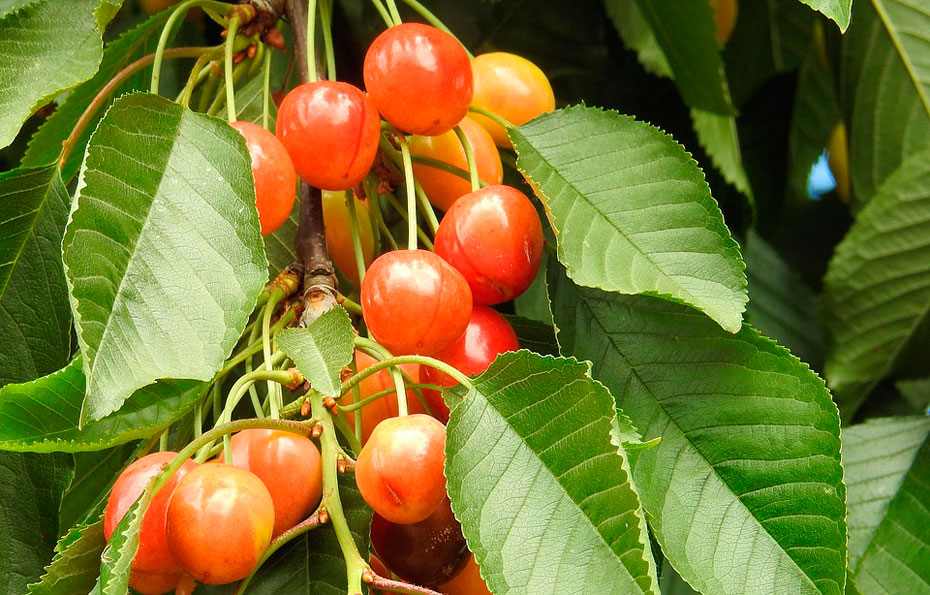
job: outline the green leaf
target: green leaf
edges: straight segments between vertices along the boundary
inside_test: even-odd
[[[341,391],[341,381],[340,376],[343,369],[351,363],[354,351],[354,332],[347,312],[343,308],[339,307],[327,311],[305,329],[286,329],[277,336],[278,347],[291,358],[301,373],[314,389],[326,396],[338,396]]]
[[[930,150],[910,156],[888,179],[860,213],[858,219],[837,248],[826,275],[824,295],[827,327],[832,337],[832,345],[825,367],[825,374],[846,419],[855,411],[875,385],[887,374],[913,334],[930,311],[930,195],[926,192],[930,179]]]
[[[518,164],[543,202],[558,240],[558,258],[567,266],[571,277],[579,284],[628,294],[649,293],[687,303],[701,310],[731,332],[738,331],[746,301],[744,264],[699,168],[683,147],[658,129],[627,116],[586,107],[571,107],[541,116],[510,132],[519,156]]]
[[[44,455],[0,452],[0,593],[25,593],[28,584],[38,579],[44,567],[52,557],[53,550],[59,534],[58,512],[62,495],[70,482],[73,474],[73,457],[68,454]]]
[[[647,440],[662,437],[655,448],[630,451],[635,482],[654,533],[671,564],[697,590],[707,593],[760,594],[783,593],[842,593],[845,582],[846,529],[843,472],[840,462],[839,417],[823,382],[791,354],[748,326],[735,335],[728,334],[698,313],[675,304],[643,296],[624,296],[575,286],[556,265],[550,267],[549,284],[561,351],[594,362],[594,376],[612,390],[618,404]]]
[[[446,467],[448,489],[456,517],[493,593],[657,593],[658,586],[645,523],[623,449],[611,444],[612,421],[616,420],[613,402],[607,389],[590,378],[587,364],[520,351],[503,354],[475,380],[474,387],[453,411],[447,428]]]
[[[57,543],[55,556],[39,582],[29,585],[29,595],[80,595],[91,592],[96,582],[100,568],[100,556],[106,542],[104,536],[103,521],[100,520],[92,524],[79,526],[72,529]]]
[[[820,306],[818,298],[813,291],[803,284],[798,276],[780,257],[777,252],[756,233],[751,231],[748,235],[743,253],[747,264],[748,288],[750,299],[747,308],[746,319],[749,324],[787,348],[795,355],[817,368],[822,367],[825,345],[823,329],[819,318]]]
[[[852,0],[800,0],[800,1],[823,14],[835,22],[841,31],[845,32],[850,22]]]
[[[535,320],[513,315],[506,315],[507,320],[513,328],[517,336],[521,348],[543,355],[558,355],[558,348],[552,325]]]
[[[295,200],[292,211],[288,219],[276,230],[263,238],[269,265],[269,278],[273,278],[282,270],[291,264],[299,261],[296,253],[295,244],[297,226],[299,221],[300,200]]]
[[[101,563],[99,580],[101,595],[124,595],[128,592],[130,568],[139,546],[139,535],[144,515],[153,497],[151,488],[156,478],[152,477],[143,492],[133,505],[129,508],[111,535],[100,557]]]
[[[549,256],[549,252],[544,250],[542,256],[539,269],[536,277],[528,289],[514,299],[514,309],[517,315],[530,319],[546,323],[551,327],[551,316],[546,288],[545,269]]]
[[[134,28],[124,33],[105,47],[99,70],[91,79],[81,84],[66,96],[31,139],[22,161],[23,166],[35,166],[56,161],[62,149],[62,144],[70,135],[75,125],[90,103],[107,83],[121,70],[138,59],[155,51],[159,35],[170,13],[163,10]],[[101,108],[90,120],[61,169],[63,179],[71,180],[79,168],[86,145],[93,131],[106,111]],[[148,89],[149,81],[148,68],[131,77],[115,89],[112,96],[116,97],[130,91]]]
[[[843,39],[842,89],[850,146],[850,171],[853,199],[863,205],[908,156],[930,145],[930,103],[927,99],[929,76],[925,66],[930,60],[930,15],[920,13],[912,3],[887,0],[855,1],[853,11],[855,25]]]
[[[119,410],[100,420],[86,422],[79,430],[81,408],[85,393],[85,378],[82,371],[83,363],[80,356],[59,371],[31,382],[6,386],[0,389],[0,449],[8,450],[42,452],[62,451],[67,452],[96,451],[154,435],[185,415],[205,393],[207,384],[195,381],[164,381],[140,389],[131,396]]]
[[[707,0],[679,0],[672,2],[661,0],[637,0],[642,15],[649,24],[658,44],[664,52],[679,90],[686,104],[690,107],[725,115],[734,115],[735,111],[730,100],[719,44],[715,36],[715,24],[712,8]]]
[[[36,110],[60,93],[93,76],[100,63],[103,47],[97,13],[98,0],[74,0],[67,2],[40,0],[4,15],[0,20],[0,148],[8,146],[16,136],[23,122]]]
[[[63,496],[59,518],[62,527],[72,527],[79,523],[87,523],[100,516],[104,511],[111,486],[126,466],[135,449],[131,443],[94,452],[82,452],[74,454],[75,464],[75,472],[73,481]]]
[[[663,564],[660,583],[662,588],[661,591],[662,595],[697,595],[697,592],[692,589],[678,574],[666,559]]]
[[[635,51],[640,62],[647,71],[659,77],[673,78],[673,72],[664,53],[643,14],[635,0],[604,0],[603,4],[608,15],[624,43],[627,47]]]
[[[702,110],[692,109],[691,114],[694,129],[701,147],[706,151],[715,167],[719,170],[725,180],[752,201],[753,193],[743,164],[736,122],[733,116],[722,115]]]
[[[918,411],[927,411],[930,407],[930,378],[922,378],[918,379],[901,380],[896,383],[896,387],[905,399],[909,403]]]
[[[927,471],[930,467],[930,419],[923,417],[879,418],[843,430],[843,457],[848,488],[849,512],[849,577],[863,595],[901,593],[913,595],[930,593],[930,509],[926,506],[930,499],[930,485],[927,481]]]
[[[242,136],[222,121],[196,113],[154,95],[136,94],[118,99],[101,122],[88,145],[73,209],[63,242],[65,268],[71,289],[73,315],[88,381],[82,420],[98,420],[118,409],[132,392],[162,378],[210,380],[233,348],[247,322],[266,279],[267,267],[260,236],[249,157]]]
[[[36,168],[21,168],[0,174],[0,336],[5,340],[0,355],[0,386],[10,382],[22,382],[57,370],[66,362],[71,350],[71,319],[60,249],[61,240],[68,214],[70,199],[53,164]]]

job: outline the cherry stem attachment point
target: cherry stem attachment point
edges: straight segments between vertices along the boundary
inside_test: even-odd
[[[471,188],[472,193],[480,188],[480,183],[473,148],[470,142],[460,125],[453,129],[455,134],[458,138],[464,150],[469,169]]]

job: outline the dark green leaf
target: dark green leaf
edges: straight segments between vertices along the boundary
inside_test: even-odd
[[[927,411],[930,407],[930,378],[923,378],[919,379],[903,380],[897,382],[896,386],[904,398],[913,406],[916,411]]]
[[[843,430],[843,460],[846,470],[849,506],[849,578],[863,595],[903,593],[916,595],[930,593],[930,485],[927,481],[930,462],[930,419],[923,417],[879,418]]]
[[[260,237],[250,162],[243,138],[224,122],[192,112],[155,95],[135,94],[118,99],[101,122],[88,145],[73,210],[63,242],[65,268],[72,291],[73,313],[88,382],[82,420],[98,420],[118,409],[131,393],[161,378],[210,380],[237,342],[267,277],[267,266]]]
[[[338,396],[341,391],[341,381],[340,376],[343,369],[351,363],[354,351],[354,332],[347,312],[340,306],[326,312],[305,329],[286,329],[277,336],[278,346],[292,359],[300,372],[313,388],[326,396]]]
[[[572,360],[540,356],[526,351],[502,354],[475,382],[474,387],[453,411],[447,428],[446,475],[454,512],[488,583],[494,593],[657,593],[658,586],[645,523],[623,449],[611,443],[611,431],[616,419],[613,401],[605,388],[590,378],[588,366]]]
[[[582,285],[630,294],[645,293],[666,296],[701,309],[732,333],[739,329],[746,302],[744,264],[699,168],[683,147],[658,129],[627,116],[586,107],[571,107],[541,116],[511,131],[520,167],[543,202],[558,240],[558,257],[567,267],[572,278]]]
[[[57,544],[55,556],[39,582],[29,586],[29,595],[82,595],[91,591],[95,585],[100,569],[100,557],[105,545],[103,521],[99,520],[93,524],[78,526],[69,531]]]
[[[530,319],[547,323],[551,326],[551,316],[546,288],[545,270],[547,261],[549,257],[549,252],[544,251],[541,259],[540,268],[534,281],[526,291],[514,299],[514,309],[517,315]]]
[[[69,454],[42,455],[5,452],[0,451],[0,592],[11,594],[26,593],[27,585],[38,579],[44,566],[49,562],[59,535],[58,511],[62,495],[73,477],[73,457]]]
[[[73,452],[99,450],[156,434],[187,413],[205,393],[207,385],[201,382],[168,380],[142,388],[132,395],[118,411],[100,420],[85,423],[82,429],[78,429],[86,385],[80,356],[60,371],[28,383],[6,386],[0,389],[0,449],[42,452],[60,451]]]
[[[63,496],[59,519],[62,527],[72,527],[79,523],[86,523],[95,518],[99,517],[105,507],[110,487],[125,467],[135,448],[131,443],[95,452],[82,452],[74,454],[75,464],[75,476],[70,486]]]
[[[58,370],[68,359],[71,346],[71,319],[65,278],[61,262],[60,244],[69,210],[70,199],[53,164],[41,167],[18,169],[0,174],[0,337],[4,338],[0,351],[0,386],[10,382],[22,382]]]
[[[826,377],[846,418],[854,412],[873,388],[889,371],[913,334],[930,311],[930,195],[926,192],[930,179],[930,149],[911,156],[892,174],[860,213],[852,228],[837,248],[826,275],[824,296],[827,326],[833,339],[825,367]]]
[[[552,325],[519,316],[508,315],[506,318],[513,328],[518,338],[521,348],[529,350],[542,355],[558,355],[558,347]]]
[[[839,418],[823,382],[792,355],[748,326],[735,335],[725,333],[704,316],[673,303],[642,296],[624,296],[575,286],[556,265],[550,267],[549,284],[561,351],[594,362],[594,375],[612,389],[618,404],[647,440],[661,436],[661,442],[652,449],[630,450],[635,482],[652,527],[666,557],[689,583],[702,592],[742,594],[801,593],[842,593],[845,582],[846,529],[843,472],[840,463]]]
[[[288,219],[274,232],[264,237],[265,248],[269,264],[269,278],[273,278],[282,270],[291,264],[299,261],[296,254],[295,243],[297,225],[299,220],[300,200],[295,200],[292,211]]]

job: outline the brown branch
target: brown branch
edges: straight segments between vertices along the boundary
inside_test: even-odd
[[[391,591],[408,594],[419,595],[442,595],[439,592],[423,587],[404,582],[389,579],[372,574],[370,581],[365,581],[368,585],[370,589],[378,589]]]

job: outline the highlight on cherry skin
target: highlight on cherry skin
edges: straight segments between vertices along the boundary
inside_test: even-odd
[[[466,114],[473,95],[472,72],[467,52],[453,36],[432,26],[416,23],[403,23],[389,28],[378,36],[369,47],[364,60],[363,75],[366,89],[382,117],[401,131],[412,134],[434,136],[450,130],[459,123]]]
[[[181,480],[199,465],[188,459],[166,482],[152,500],[143,517],[139,537],[139,546],[131,568],[136,572],[147,575],[176,575],[182,570],[169,550],[165,528],[168,505],[174,490]],[[165,451],[148,454],[129,465],[120,475],[114,484],[109,495],[104,520],[104,535],[108,541],[120,521],[143,492],[149,481],[174,459],[177,453]],[[149,577],[139,577],[139,581],[148,580],[154,584],[157,579]]]
[[[471,191],[470,181],[454,174],[423,163],[414,163],[414,173],[431,203],[442,211],[447,211],[457,199]],[[491,135],[470,116],[466,116],[459,124],[471,146],[479,179],[488,184],[500,184],[503,179],[503,170],[500,155]],[[467,172],[469,168],[465,151],[460,140],[453,130],[440,135],[432,136],[413,136],[410,140],[411,154],[431,158],[457,167]]]
[[[424,250],[398,250],[385,253],[374,261],[366,274],[361,286],[361,306],[366,325],[373,338],[395,355],[412,354],[435,354],[454,342],[465,332],[472,309],[472,295],[467,281],[457,270],[435,253]]]
[[[202,583],[211,584],[224,584],[242,579],[250,573],[270,543],[275,522],[275,511],[271,495],[260,479],[245,469],[223,463],[201,465],[189,473],[180,481],[171,497],[167,513],[166,532],[169,549],[183,570]]]
[[[256,206],[258,210],[262,235],[267,235],[278,229],[287,219],[291,212],[295,198],[297,179],[295,168],[286,150],[277,137],[262,127],[250,122],[239,121],[230,123],[245,139],[250,156],[256,196]]]
[[[407,524],[421,522],[433,513],[446,496],[446,485],[443,468],[445,457],[445,426],[434,418],[420,413],[403,417],[390,418],[379,423],[358,455],[356,466],[356,483],[363,498],[374,511],[392,523]]]
[[[288,152],[299,176],[312,186],[327,190],[346,190],[359,184],[372,167],[377,151],[380,132],[380,120],[377,109],[365,93],[351,84],[335,81],[318,81],[301,84],[289,92],[282,101],[276,118],[276,134]]]
[[[464,335],[457,341],[437,355],[437,358],[449,364],[467,376],[475,376],[485,371],[500,353],[519,350],[520,346],[513,328],[504,316],[491,308],[484,306],[475,306]],[[445,424],[449,421],[449,410],[439,390],[423,389],[424,397],[435,417]],[[433,367],[422,366],[421,377],[424,383],[438,385],[444,387],[452,387],[460,384],[455,379]]]
[[[509,186],[497,185],[486,187],[460,198],[449,210],[441,222],[435,238],[435,252],[464,276],[470,288],[475,304],[490,305],[511,300],[524,292],[534,280],[542,258],[543,236],[538,214],[529,199],[520,191]]]

